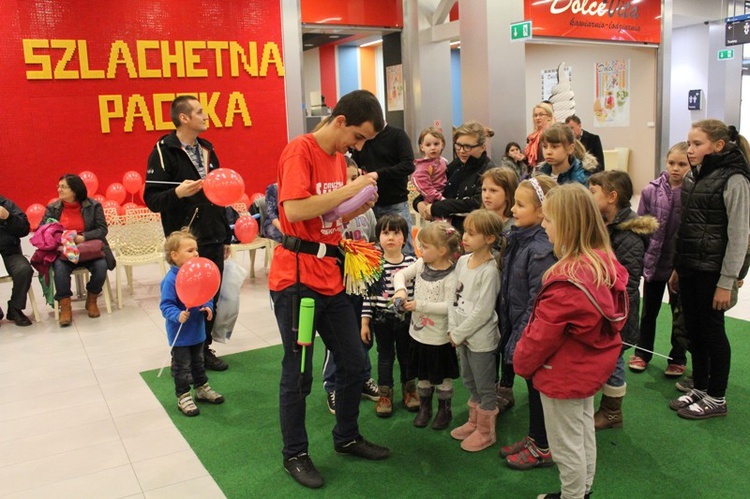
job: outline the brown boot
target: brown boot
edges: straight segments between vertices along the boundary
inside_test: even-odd
[[[96,318],[100,317],[100,312],[97,305],[97,299],[99,295],[88,292],[87,295],[86,303],[85,307],[87,311],[90,318]]]
[[[452,420],[452,414],[451,401],[453,393],[453,390],[448,391],[437,389],[438,403],[438,411],[431,426],[435,430],[442,430],[448,427]]]
[[[433,387],[427,388],[418,387],[418,392],[420,404],[418,412],[413,422],[414,427],[422,428],[427,426],[432,416],[432,404],[434,388]]]
[[[65,327],[69,326],[72,322],[72,317],[71,298],[70,297],[66,298],[59,299],[60,314],[59,315],[59,324],[61,327]]]
[[[498,383],[496,387],[496,392],[497,402],[498,408],[501,414],[511,408],[515,405],[515,400],[514,396],[513,387],[508,387],[502,386]]]
[[[597,431],[612,428],[621,428],[623,425],[623,417],[621,407],[622,401],[626,391],[626,385],[619,387],[615,387],[605,384],[602,391],[602,396],[599,409],[594,415],[595,428]]]

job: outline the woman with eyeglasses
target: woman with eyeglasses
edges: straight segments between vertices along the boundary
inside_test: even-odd
[[[53,263],[55,290],[55,298],[60,304],[59,326],[64,327],[69,326],[72,322],[71,295],[71,274],[75,268],[84,267],[90,271],[91,276],[86,286],[87,291],[86,308],[89,317],[96,318],[100,316],[97,299],[102,290],[108,271],[115,268],[115,259],[106,239],[108,230],[102,206],[98,201],[88,197],[87,187],[79,175],[65,174],[59,180],[57,188],[59,199],[48,205],[43,220],[55,219],[66,229],[63,235],[69,234],[71,242],[63,245],[63,251]],[[75,259],[68,256],[72,247],[89,240],[101,240],[104,257],[82,261],[78,260],[79,256],[74,251]]]
[[[536,105],[533,109],[532,118],[533,118],[534,130],[527,138],[527,144],[525,150],[526,159],[529,166],[533,168],[544,161],[543,155],[541,151],[541,138],[544,131],[554,121],[553,107],[551,103],[544,101]]]
[[[463,221],[466,215],[472,211],[481,207],[482,203],[481,198],[482,185],[481,176],[487,169],[494,167],[486,152],[486,126],[474,121],[463,124],[454,131],[453,139],[456,158],[447,166],[447,175],[448,181],[443,192],[444,199],[431,204],[427,202],[420,196],[415,199],[413,206],[425,220],[449,219],[452,225],[459,231],[463,231]]]

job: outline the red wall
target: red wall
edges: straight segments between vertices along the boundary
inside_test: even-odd
[[[344,2],[337,0],[301,0],[300,4],[301,16],[301,22],[307,24],[320,24],[389,27],[403,27],[403,13],[402,0],[348,0]]]
[[[46,204],[54,196],[59,175],[90,170],[98,176],[100,195],[112,182],[121,182],[124,172],[134,170],[145,176],[146,160],[158,138],[174,129],[169,119],[169,102],[178,93],[196,94],[210,112],[209,130],[202,135],[215,145],[222,166],[235,169],[243,176],[248,194],[262,190],[275,176],[276,161],[287,140],[281,33],[280,2],[263,0],[126,0],[117,2],[81,0],[0,0],[4,21],[0,27],[0,93],[4,98],[6,125],[0,135],[0,149],[4,158],[0,192],[24,208],[35,202]],[[170,62],[170,54],[182,53]]]

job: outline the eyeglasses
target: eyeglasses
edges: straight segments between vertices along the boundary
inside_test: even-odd
[[[58,189],[64,189],[62,190],[69,189],[71,188],[68,185],[64,184],[59,184],[58,187]]]
[[[454,146],[457,151],[465,151],[469,152],[473,149],[480,146],[480,144],[475,144],[473,145],[456,143]]]
[[[534,118],[541,117],[552,117],[547,113],[534,113],[533,116]]]

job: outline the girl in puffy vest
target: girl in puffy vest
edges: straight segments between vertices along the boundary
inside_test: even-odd
[[[550,450],[558,466],[562,492],[542,495],[538,498],[582,498],[590,496],[596,464],[596,442],[594,426],[594,395],[612,373],[621,349],[620,333],[628,314],[627,271],[615,258],[603,220],[591,196],[582,185],[575,183],[552,188],[543,204],[544,219],[543,224],[558,260],[543,276],[543,285],[535,301],[528,324],[516,348],[513,360],[516,373],[531,381],[540,393]]]
[[[692,356],[694,387],[690,392],[670,402],[670,406],[681,417],[688,419],[702,419],[727,415],[727,406],[725,397],[730,367],[731,350],[725,329],[724,314],[730,306],[732,288],[736,286],[746,252],[750,230],[750,169],[747,162],[749,150],[747,141],[741,136],[737,136],[737,145],[733,144],[727,126],[719,120],[708,119],[693,123],[688,135],[688,159],[692,167],[683,184],[681,222],[678,230],[675,257],[675,269],[668,283],[674,292],[679,289]]]
[[[628,366],[632,372],[644,372],[652,358],[656,331],[656,321],[660,310],[665,289],[673,268],[674,246],[681,210],[681,190],[685,176],[691,168],[687,158],[687,142],[679,142],[670,148],[667,156],[665,170],[642,190],[638,211],[639,215],[651,214],[657,219],[659,226],[650,239],[643,261],[643,302],[638,348],[630,358]],[[683,329],[678,295],[669,291],[669,301],[672,312],[672,328],[670,358],[667,368],[663,373],[668,377],[679,377],[685,372],[687,359],[685,346],[677,333]]]

